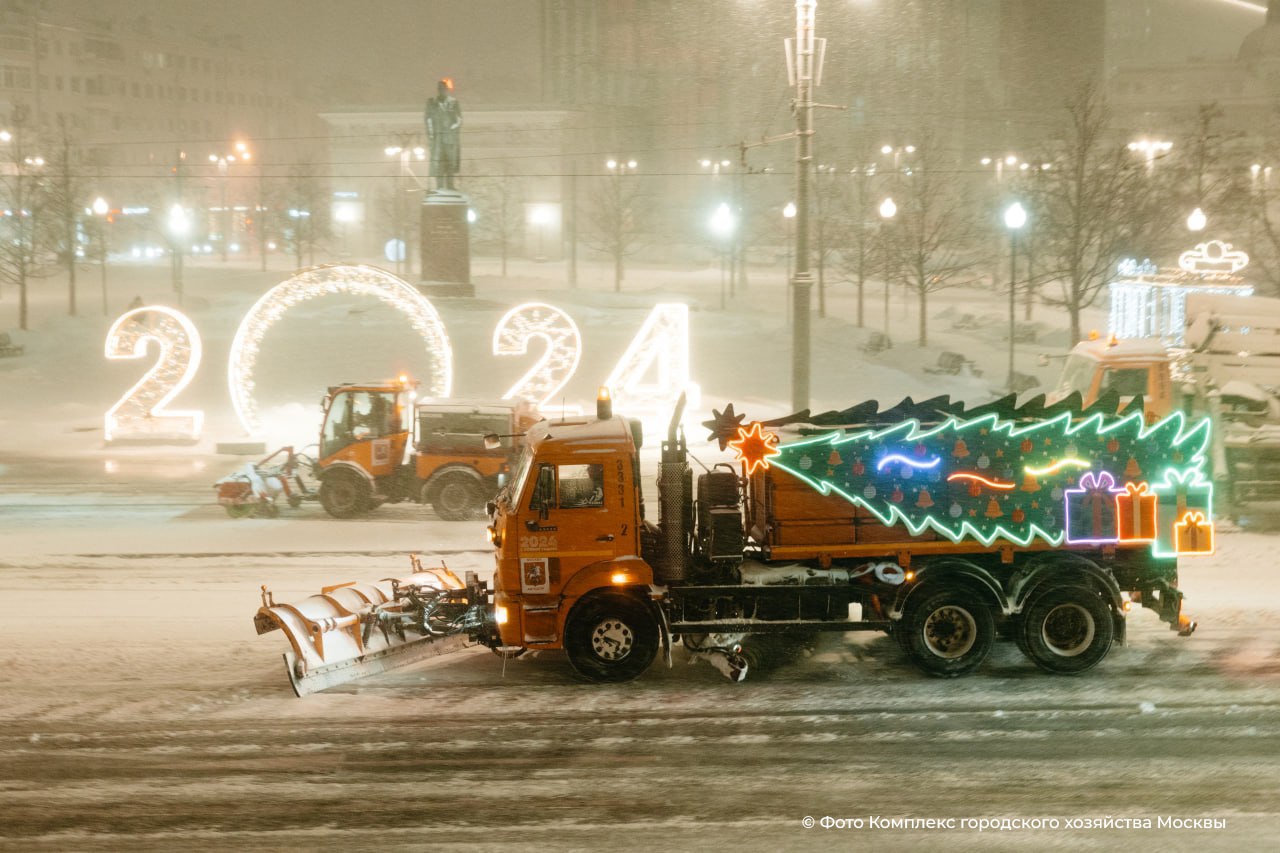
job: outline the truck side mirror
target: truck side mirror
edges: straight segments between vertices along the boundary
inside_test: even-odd
[[[483,436],[483,445],[486,450],[498,450],[501,446],[501,437],[497,434],[490,433]]]
[[[539,470],[538,479],[532,504],[539,514],[539,518],[544,520],[549,517],[549,510],[554,501],[555,491],[555,468],[550,465],[542,465]]]

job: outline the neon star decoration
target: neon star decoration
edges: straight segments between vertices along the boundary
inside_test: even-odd
[[[749,429],[738,427],[738,439],[728,442],[728,446],[734,450],[737,455],[736,461],[741,461],[746,469],[747,476],[751,476],[759,467],[770,468],[769,458],[781,454],[776,446],[778,439],[777,435],[763,431],[761,422],[752,422]]]
[[[452,388],[453,360],[452,348],[443,322],[431,302],[409,283],[386,271],[368,265],[323,265],[304,270],[266,292],[242,320],[231,345],[228,366],[228,384],[234,409],[245,433],[259,435],[262,428],[254,395],[254,371],[262,342],[270,328],[296,304],[331,294],[372,296],[405,315],[414,329],[421,337],[431,360],[430,378],[422,384],[424,396],[443,398],[450,396]]]
[[[202,356],[202,342],[195,325],[181,312],[165,306],[153,305],[133,309],[120,316],[112,325],[106,337],[104,355],[109,360],[138,359],[145,357],[149,342],[159,347],[157,362],[106,413],[104,419],[104,436],[108,443],[120,441],[196,441],[200,437],[204,414],[201,410],[171,411],[166,407],[189,383],[199,367]]]

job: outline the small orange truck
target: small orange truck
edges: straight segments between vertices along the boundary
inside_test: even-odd
[[[1045,407],[1042,398],[1017,406],[1012,398],[971,409],[943,398],[879,410],[874,401],[844,410],[743,426],[730,407],[707,424],[738,455],[740,468],[723,463],[693,478],[680,423],[682,399],[660,451],[657,525],[648,519],[640,481],[640,425],[614,415],[603,391],[596,418],[541,422],[528,429],[518,461],[489,509],[496,564],[492,586],[473,575],[446,588],[435,582],[443,570],[399,579],[361,597],[331,590],[292,605],[276,604],[266,592],[255,622],[260,632],[282,628],[292,647],[285,660],[298,695],[391,667],[401,652],[407,661],[464,636],[502,654],[563,649],[578,675],[601,683],[636,678],[677,642],[737,680],[823,632],[889,632],[918,667],[936,676],[959,676],[979,667],[1000,635],[1012,638],[1031,661],[1049,672],[1075,674],[1095,666],[1122,635],[1133,602],[1152,609],[1183,636],[1194,629],[1176,585],[1178,558],[1213,551],[1211,490],[1201,477],[1209,426],[1177,414],[1148,425],[1140,409]]]
[[[505,480],[513,457],[520,449],[520,436],[541,418],[532,405],[521,400],[483,401],[414,399],[415,383],[404,376],[394,381],[346,384],[330,387],[323,401],[323,418],[316,460],[304,459],[313,478],[319,481],[318,490],[292,494],[298,499],[318,499],[330,516],[348,518],[365,514],[385,502],[412,500],[432,505],[439,516],[447,521],[477,518]],[[233,476],[217,484],[219,499],[233,515],[244,514],[239,505],[250,497],[250,476]],[[483,438],[490,433],[501,437],[489,447]]]

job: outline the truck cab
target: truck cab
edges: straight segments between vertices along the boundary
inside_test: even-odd
[[[656,632],[652,631],[656,608],[647,597],[654,571],[640,555],[644,521],[638,470],[638,426],[622,418],[608,417],[596,420],[542,421],[529,430],[510,479],[491,506],[492,522],[488,532],[495,546],[494,610],[496,627],[502,646],[541,649],[567,648],[576,667],[575,652],[589,648],[608,661],[632,656],[646,668],[656,652]]]
[[[1118,340],[1112,337],[1107,339],[1097,338],[1077,344],[1067,357],[1058,385],[1048,397],[1050,403],[1060,400],[1075,392],[1079,393],[1085,407],[1094,404],[1103,394],[1114,393],[1120,398],[1122,406],[1128,404],[1137,396],[1142,396],[1147,421],[1154,421],[1172,412],[1176,407],[1168,352],[1158,340],[1144,339]]]

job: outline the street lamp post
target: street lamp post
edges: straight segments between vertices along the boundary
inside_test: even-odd
[[[620,292],[624,273],[624,254],[626,246],[629,210],[625,207],[626,198],[623,192],[622,176],[629,172],[634,174],[638,166],[637,161],[633,159],[624,160],[611,158],[604,163],[612,179],[612,220],[609,224],[613,231],[612,237],[615,268],[615,292]]]
[[[190,221],[186,211],[180,204],[176,203],[169,209],[168,220],[168,228],[174,249],[173,266],[173,286],[180,306],[183,301],[183,274],[184,244],[190,229]]]
[[[1028,217],[1025,208],[1018,202],[1014,202],[1004,211],[1004,222],[1010,234],[1010,272],[1009,295],[1009,339],[1008,362],[1008,388],[1014,391],[1016,300],[1016,255],[1018,231],[1025,226]]]
[[[792,227],[797,211],[796,206],[794,202],[788,202],[784,207],[782,211],[787,230],[786,271],[788,281],[790,280],[792,272]]]
[[[883,326],[885,338],[889,341],[890,309],[890,262],[885,239],[885,229],[896,214],[897,210],[897,205],[891,197],[886,197],[880,205],[878,211],[882,221],[881,234],[881,251],[883,258],[883,284],[884,288],[883,303]]]
[[[94,200],[91,209],[93,214],[97,217],[97,246],[100,264],[101,290],[102,307],[104,316],[108,316],[107,261],[108,252],[107,241],[107,219],[109,212],[109,206],[103,197],[99,197]]]
[[[720,261],[720,307],[723,311],[726,307],[726,296],[727,262],[728,254],[732,247],[731,239],[735,229],[735,223],[733,213],[727,203],[721,203],[716,209],[710,220],[710,226],[713,233],[721,242]]]

